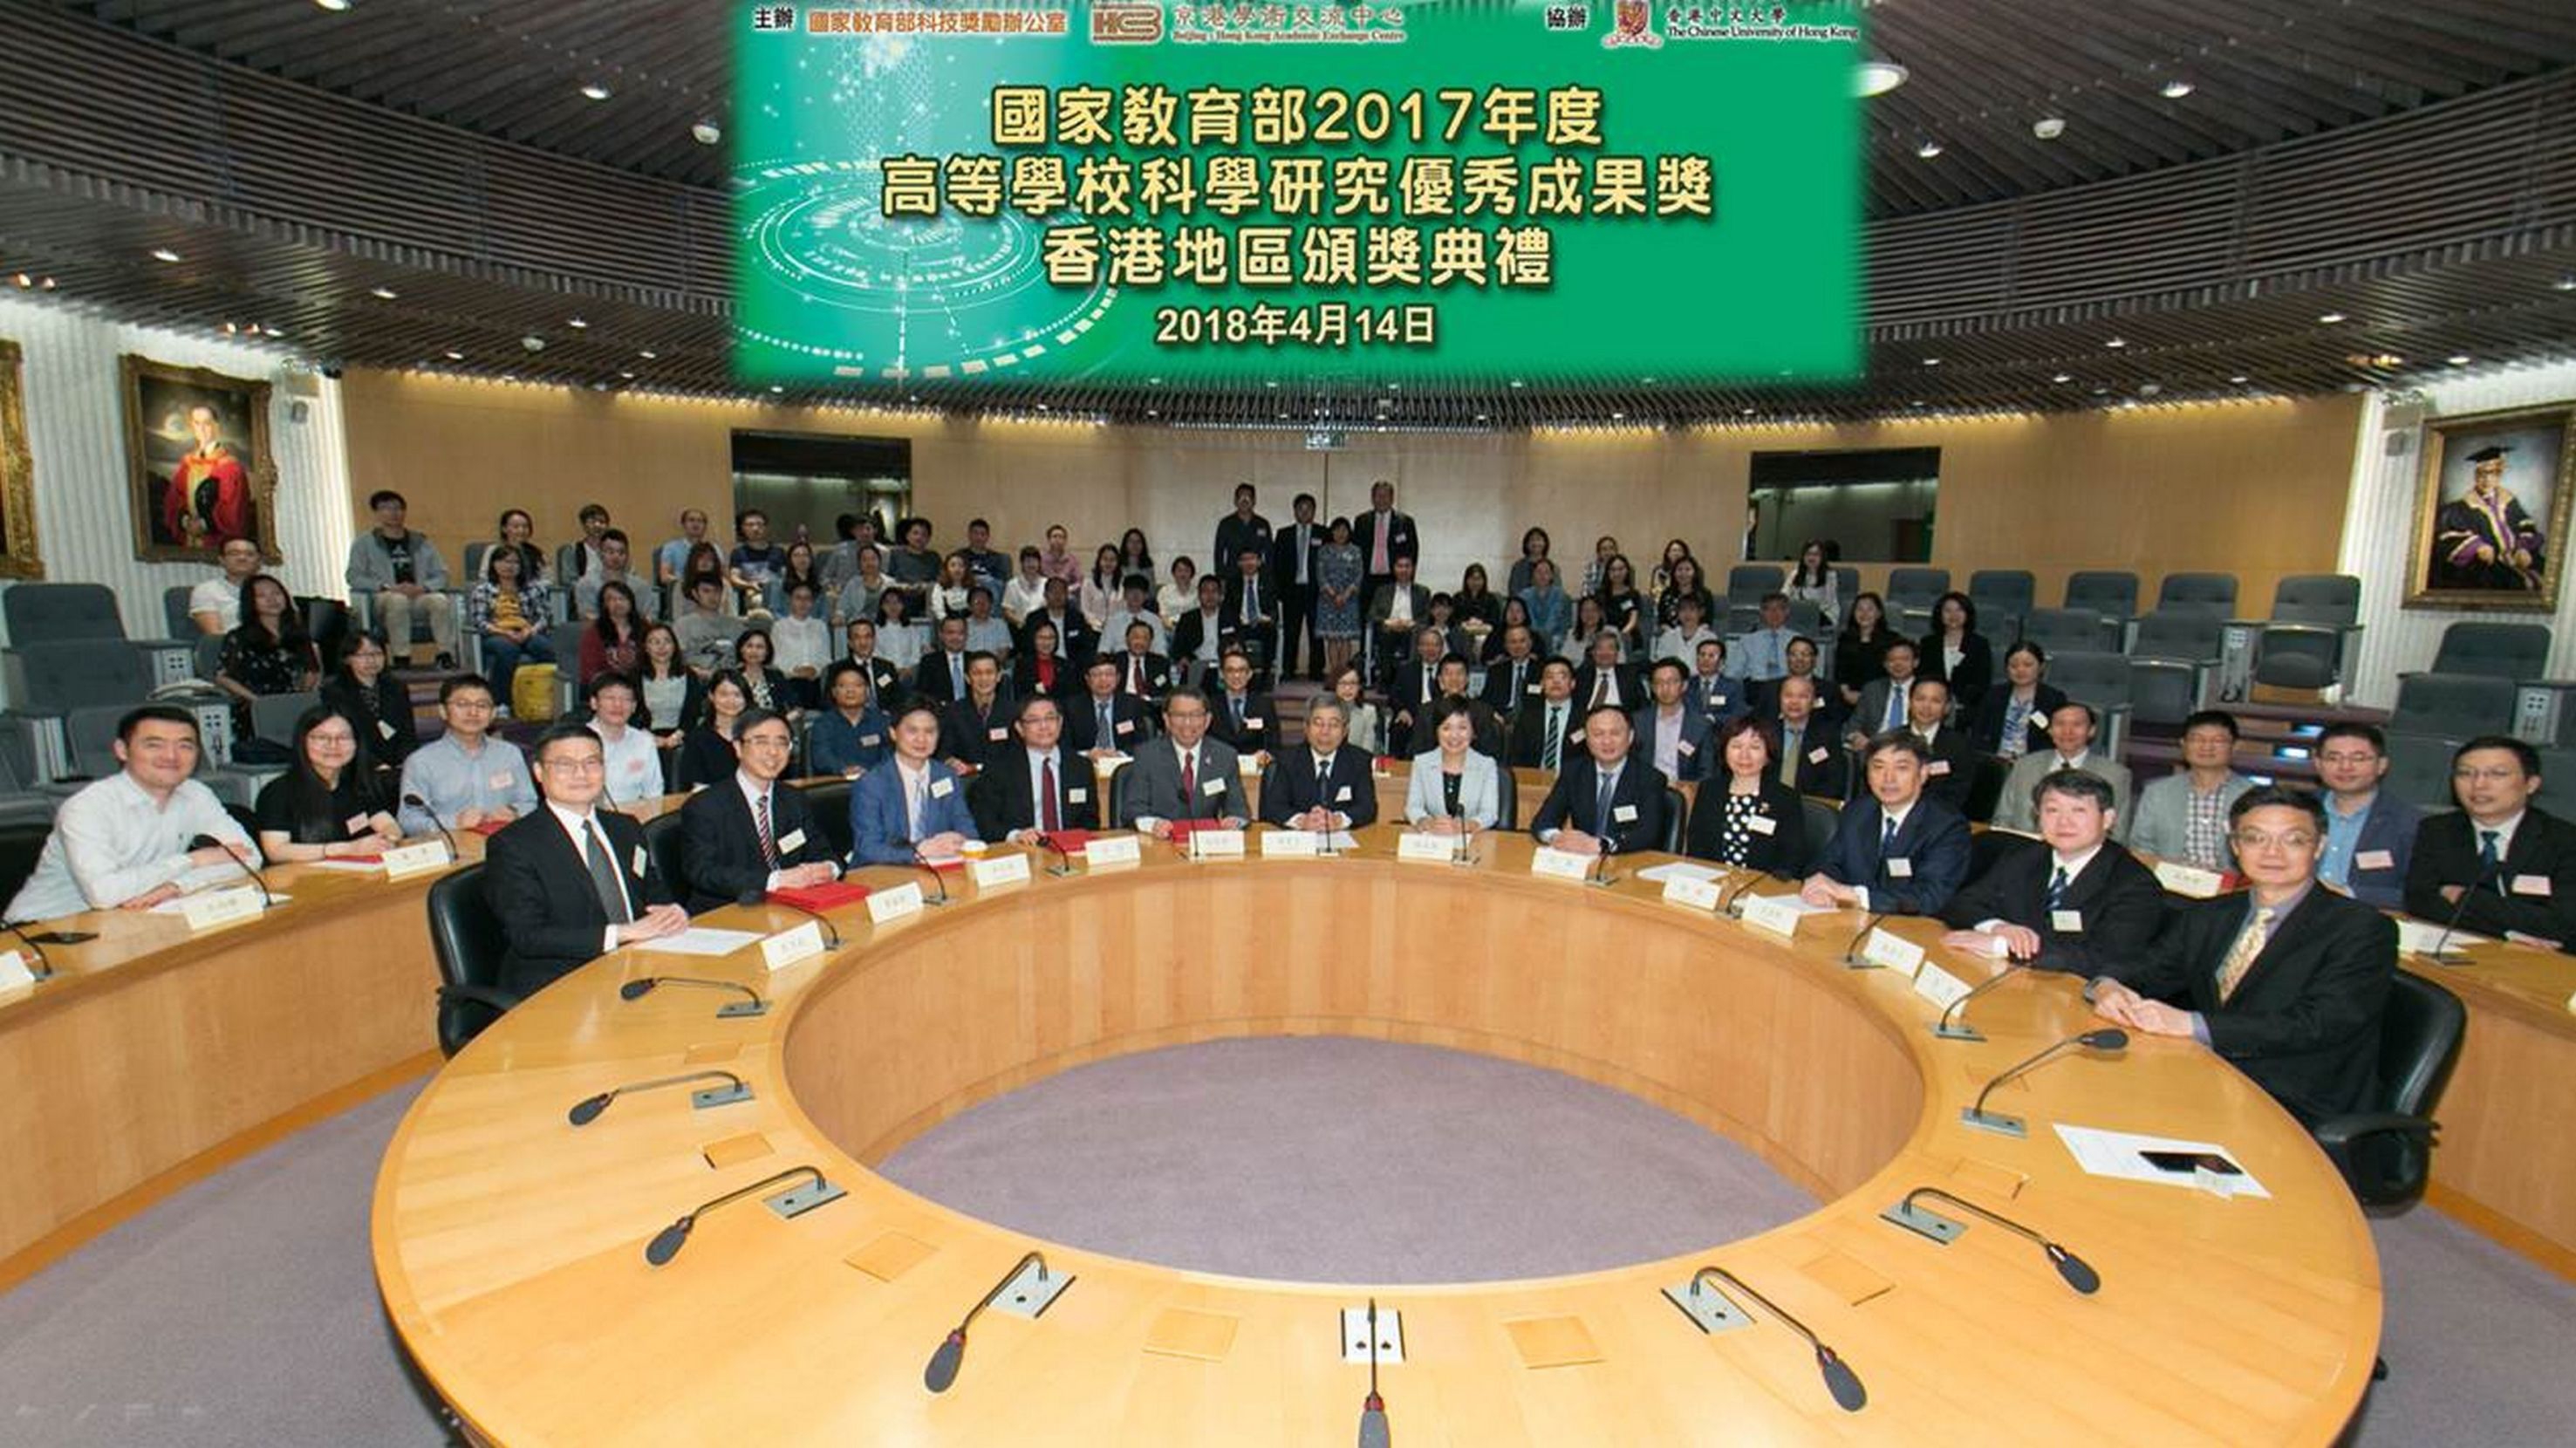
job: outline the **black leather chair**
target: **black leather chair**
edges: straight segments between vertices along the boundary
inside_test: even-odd
[[[52,827],[48,820],[0,825],[0,907],[12,899],[31,877]]]
[[[1656,848],[1668,854],[1681,854],[1688,807],[1687,799],[1679,788],[1668,786],[1666,790],[1664,827]]]
[[[1839,825],[1840,809],[1831,801],[1811,796],[1802,796],[1801,800],[1804,823],[1806,858],[1799,863],[1798,872],[1801,879],[1817,870],[1824,859],[1833,836]]]
[[[670,809],[643,824],[643,843],[652,865],[675,896],[685,901],[689,893],[684,872],[683,836],[679,810]]]
[[[1966,800],[1965,814],[1974,823],[1992,823],[2010,768],[2001,758],[1989,755],[1979,755]]]
[[[2024,851],[2046,849],[2044,842],[2023,835],[1990,829],[1972,834],[1970,880],[1980,879],[2006,860]]]
[[[1497,828],[1516,831],[1521,828],[1515,772],[1507,763],[1497,760]],[[2576,783],[2576,776],[2571,776],[2571,783]]]
[[[1132,766],[1132,761],[1115,766],[1104,785],[1108,811],[1109,829],[1125,828],[1126,810],[1127,779]]]
[[[2372,1110],[2324,1119],[2313,1124],[2312,1134],[2344,1176],[2362,1206],[2394,1212],[2412,1206],[2424,1193],[2438,1124],[2430,1117],[2457,1063],[2466,1027],[2466,1011],[2457,997],[2437,983],[2402,970],[2396,975],[2384,1014],[2379,1074],[2380,1092]]]
[[[433,882],[427,894],[427,916],[433,951],[443,979],[437,995],[437,1033],[442,1052],[452,1057],[483,1029],[519,1002],[519,998],[499,985],[504,945],[501,926],[489,907],[483,887],[483,866],[477,863],[455,870]]]
[[[849,799],[853,781],[845,779],[832,779],[802,786],[800,791],[806,805],[810,826],[831,851],[836,860],[847,862],[854,847],[849,811]]]

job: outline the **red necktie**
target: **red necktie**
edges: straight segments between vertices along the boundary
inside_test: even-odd
[[[1058,803],[1058,786],[1052,757],[1042,760],[1041,785],[1042,800],[1041,805],[1043,829],[1052,835],[1062,829]]]
[[[1131,693],[1141,697],[1145,693],[1143,681],[1140,656],[1131,654],[1131,661],[1129,687]]]
[[[1180,775],[1184,817],[1193,817],[1189,814],[1197,799],[1197,786],[1194,763],[1194,752],[1184,749],[1180,754],[1181,771]]]

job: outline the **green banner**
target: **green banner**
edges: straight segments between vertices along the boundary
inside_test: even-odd
[[[1580,386],[1849,377],[1859,370],[1857,8],[1828,4],[1749,7],[1660,3],[1323,5],[743,4],[735,37],[736,369],[745,382],[1259,385],[1268,383]]]

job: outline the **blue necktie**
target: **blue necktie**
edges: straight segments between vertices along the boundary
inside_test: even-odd
[[[1596,804],[1595,832],[1605,835],[1609,832],[1616,779],[1616,773],[1604,772],[1599,777]]]
[[[956,697],[962,699],[966,697],[966,688],[963,677],[963,665],[962,656],[953,653],[949,656],[952,678],[952,688]]]
[[[1898,821],[1892,817],[1884,819],[1881,846],[1882,861],[1892,852],[1899,826]]]
[[[2070,883],[2065,867],[2061,863],[2055,870],[2046,892],[2045,901],[2046,908],[2053,913],[2061,909]]]
[[[2497,848],[2500,832],[2493,830],[2480,830],[2480,860],[2481,878],[2492,879],[2496,890],[2499,894],[2505,893],[2504,883],[2501,877],[2501,861]]]

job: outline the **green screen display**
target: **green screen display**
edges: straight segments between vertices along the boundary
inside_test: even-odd
[[[735,28],[736,372],[754,383],[1357,384],[1426,380],[1485,386],[1845,378],[1858,370],[1859,41],[1854,8],[1647,3],[1327,5],[743,4]]]

